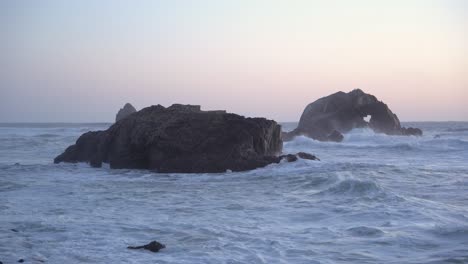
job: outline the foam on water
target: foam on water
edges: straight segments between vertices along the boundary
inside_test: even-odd
[[[387,136],[363,129],[350,131],[342,143],[318,142],[302,136],[284,144],[284,151],[288,153],[303,151],[316,154],[322,161],[299,160],[293,163],[282,162],[252,171],[215,174],[157,174],[142,170],[111,170],[107,167],[94,169],[85,164],[52,164],[52,160],[83,132],[106,128],[109,124],[43,124],[0,124],[0,261],[11,264],[21,258],[34,263],[313,263],[468,263],[468,130],[468,123],[420,123],[408,125],[422,128],[426,134],[422,137]],[[167,245],[160,253],[126,250],[126,246],[145,244],[155,239]]]

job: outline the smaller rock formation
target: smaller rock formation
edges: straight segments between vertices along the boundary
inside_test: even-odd
[[[135,108],[129,103],[126,103],[123,108],[121,108],[118,112],[116,116],[116,122],[117,122],[133,113],[137,112]]]
[[[131,249],[144,249],[148,250],[152,252],[157,252],[160,250],[165,248],[166,247],[165,245],[160,243],[156,241],[153,241],[148,244],[141,246],[129,246],[126,248]]]
[[[298,160],[298,158],[310,160],[316,160],[320,161],[321,160],[314,155],[307,153],[303,152],[299,152],[296,154],[287,154],[279,156],[279,160],[285,159],[288,162],[293,162]]]
[[[296,155],[292,154],[288,154],[280,156],[281,159],[285,159],[288,162],[294,162],[298,160],[298,157]]]
[[[296,154],[299,158],[304,159],[312,160],[316,160],[320,161],[320,159],[314,155],[308,153],[302,152],[300,152]]]
[[[422,136],[423,133],[421,129],[417,128],[409,127],[408,128],[402,127],[401,130],[402,135],[405,135],[410,136],[408,135]]]
[[[411,135],[422,136],[422,131],[417,128],[408,128],[402,127],[396,114],[393,113],[386,104],[378,100],[375,96],[364,93],[361,89],[356,89],[348,93],[340,92],[321,98],[310,104],[306,107],[301,117],[297,128],[293,131],[281,134],[283,141],[287,141],[298,135],[304,135],[320,141],[332,141],[339,142],[343,140],[343,133],[346,133],[355,128],[369,127],[378,133],[384,133],[390,135]],[[370,116],[368,123],[364,118]]]

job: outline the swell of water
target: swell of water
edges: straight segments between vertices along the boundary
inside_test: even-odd
[[[141,170],[112,170],[108,168],[94,169],[84,164],[52,164],[53,158],[85,131],[103,129],[109,124],[0,124],[0,261],[11,264],[21,258],[29,262],[66,263],[359,263],[463,263],[468,261],[468,123],[447,123],[408,124],[424,129],[424,137],[402,137],[377,134],[365,129],[352,130],[341,143],[318,142],[304,137],[285,143],[284,151],[290,153],[301,151],[314,153],[321,158],[321,162],[302,160],[292,163],[283,162],[248,172],[213,174],[156,174]],[[126,246],[143,244],[156,239],[168,247],[159,253],[126,250]]]

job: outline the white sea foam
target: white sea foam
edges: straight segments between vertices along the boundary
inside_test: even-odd
[[[296,162],[275,164],[252,171],[215,174],[157,174],[142,170],[110,170],[108,166],[98,169],[91,168],[86,164],[52,164],[53,158],[85,131],[107,128],[109,124],[55,125],[0,125],[0,262],[13,263],[22,258],[31,263],[437,263],[461,263],[468,262],[468,141],[467,123],[420,123],[412,126],[423,127],[424,137],[387,136],[363,129],[350,131],[342,143],[327,143],[301,137],[285,144],[284,153],[304,151],[317,155],[322,161],[300,160]],[[167,248],[156,254],[150,252],[127,250],[126,246],[144,244],[153,240],[166,244]]]

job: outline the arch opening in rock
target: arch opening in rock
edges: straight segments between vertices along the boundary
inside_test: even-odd
[[[348,93],[339,92],[319,99],[307,105],[301,117],[297,128],[291,132],[288,132],[282,139],[290,139],[297,135],[305,135],[314,139],[324,141],[342,141],[337,137],[329,138],[332,133],[336,135],[346,133],[355,128],[365,127],[369,127],[376,132],[391,135],[411,135],[422,136],[422,131],[417,128],[408,128],[402,127],[397,115],[393,113],[385,103],[378,100],[374,95],[364,93],[361,89],[356,89]]]
[[[363,120],[367,123],[369,123],[371,118],[373,117],[371,115],[367,115],[363,117]]]

